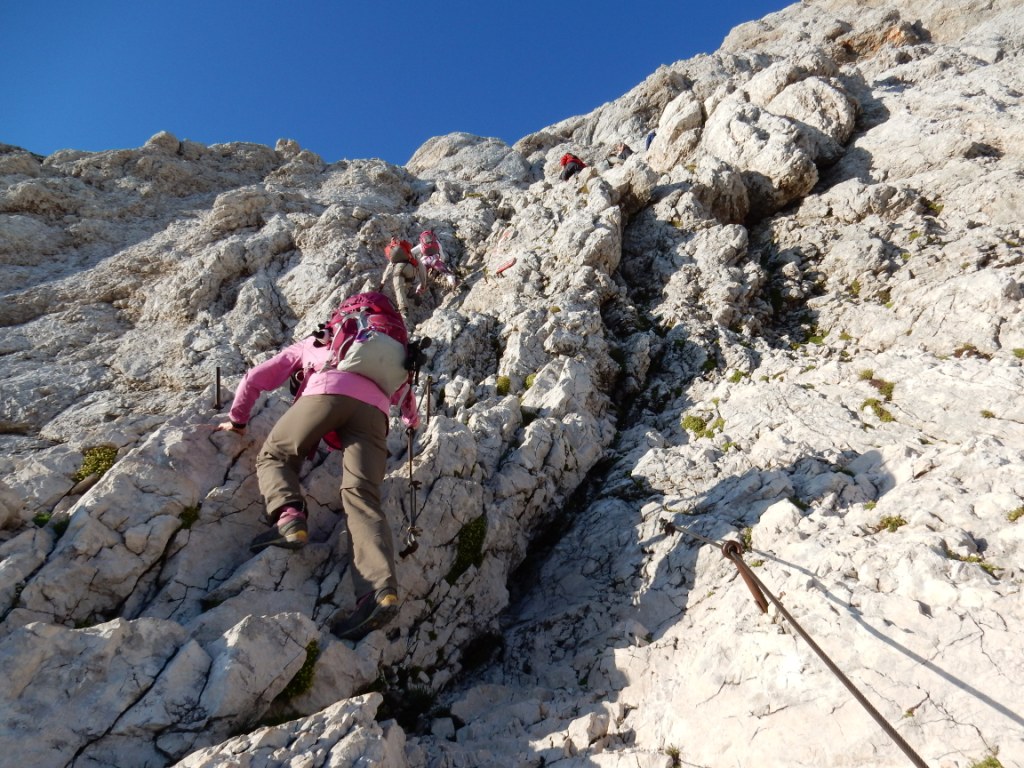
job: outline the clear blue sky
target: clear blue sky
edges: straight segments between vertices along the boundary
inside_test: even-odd
[[[137,147],[160,130],[205,144],[247,140],[273,146],[279,138],[292,138],[327,161],[376,157],[401,165],[430,137],[457,131],[500,138],[510,143],[565,118],[586,113],[624,94],[662,65],[717,50],[730,28],[790,5],[790,0],[522,0],[504,3],[485,0],[179,0],[172,2],[105,0],[0,0],[0,141],[46,155],[64,147],[90,151]]]

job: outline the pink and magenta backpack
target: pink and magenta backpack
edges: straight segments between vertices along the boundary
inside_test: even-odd
[[[420,234],[419,239],[423,256],[435,257],[440,255],[440,245],[433,230],[425,230]]]
[[[331,353],[321,370],[335,369],[356,373],[372,380],[390,397],[409,379],[409,371],[406,366],[408,351],[408,334],[404,321],[387,296],[377,292],[366,292],[354,295],[344,300],[317,334],[324,345],[330,347]]]

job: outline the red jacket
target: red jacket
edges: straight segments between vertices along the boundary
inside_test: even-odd
[[[563,168],[566,165],[571,162],[575,162],[582,167],[586,167],[586,165],[581,159],[574,155],[570,153],[564,154],[560,160],[560,164]]]

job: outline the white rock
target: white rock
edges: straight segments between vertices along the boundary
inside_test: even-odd
[[[58,152],[45,159],[0,145],[0,288],[0,469],[0,664],[8,684],[0,740],[16,761],[102,764],[443,766],[749,764],[884,766],[903,758],[773,605],[765,615],[714,542],[753,537],[744,561],[929,764],[966,768],[996,751],[1003,766],[1023,762],[1024,724],[1013,708],[1024,676],[1020,591],[1024,452],[1021,173],[1024,20],[1019,3],[810,0],[736,29],[719,52],[664,66],[622,97],[524,137],[513,145],[461,132],[427,140],[403,169],[375,159],[328,163],[295,143],[202,145],[159,132],[139,149]],[[356,602],[339,497],[340,457],[319,451],[303,469],[312,541],[303,551],[248,552],[262,506],[253,464],[260,444],[291,401],[283,390],[259,398],[246,437],[212,431],[243,372],[323,321],[341,296],[378,285],[385,242],[432,226],[463,281],[458,292],[431,285],[413,311],[414,330],[435,340],[420,379],[420,402],[432,414],[411,440],[393,421],[382,499],[397,544],[415,522],[418,547],[397,564],[402,607],[396,621],[357,644],[333,640],[326,625]],[[114,446],[117,462],[91,488],[75,487],[84,448]],[[590,166],[569,184],[557,181],[559,156],[575,150]],[[423,705],[401,713],[403,726],[374,720],[383,701]],[[290,698],[278,696],[301,668],[312,686]],[[620,140],[635,152],[615,167],[602,162]]]

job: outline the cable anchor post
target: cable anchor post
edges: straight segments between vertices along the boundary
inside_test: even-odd
[[[752,577],[742,559],[743,547],[739,542],[730,540],[722,543],[721,550],[724,558],[731,561],[737,568],[739,574],[748,588],[755,602],[763,613],[768,613],[768,601],[760,587]]]

